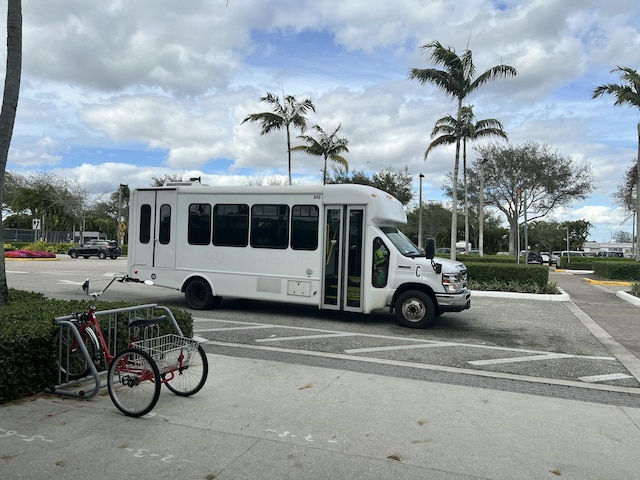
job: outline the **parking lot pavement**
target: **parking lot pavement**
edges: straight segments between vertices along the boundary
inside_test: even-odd
[[[615,285],[601,285],[587,282],[585,274],[562,272],[551,272],[550,281],[555,283],[569,294],[571,300],[583,314],[580,319],[600,341],[633,373],[636,378],[640,379],[640,306],[619,297],[617,293],[629,288]]]

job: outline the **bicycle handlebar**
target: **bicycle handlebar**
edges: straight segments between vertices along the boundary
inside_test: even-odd
[[[150,285],[154,283],[149,280],[143,280],[132,278],[125,274],[126,275],[115,275],[102,291],[90,293],[89,289],[90,285],[90,278],[88,278],[83,282],[82,288],[86,295],[91,297],[95,300],[105,292],[111,285],[116,280],[121,283],[125,282],[144,283]]]

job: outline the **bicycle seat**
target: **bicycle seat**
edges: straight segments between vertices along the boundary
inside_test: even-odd
[[[146,327],[156,325],[166,320],[168,316],[164,315],[154,318],[148,318],[134,317],[130,319],[129,318],[128,327]]]

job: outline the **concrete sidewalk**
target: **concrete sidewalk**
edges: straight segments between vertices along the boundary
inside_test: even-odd
[[[151,479],[355,479],[388,478],[417,479],[625,479],[636,478],[640,469],[640,409],[605,405],[394,378],[304,366],[209,355],[210,373],[206,387],[192,398],[180,398],[164,389],[156,408],[147,418],[133,419],[119,414],[105,390],[88,402],[46,395],[0,407],[0,477],[7,479],[74,478],[110,479],[118,478]]]

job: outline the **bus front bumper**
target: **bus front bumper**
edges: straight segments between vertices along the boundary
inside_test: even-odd
[[[459,312],[470,308],[471,295],[471,291],[468,289],[458,294],[435,294],[438,302],[438,307],[441,312]]]

